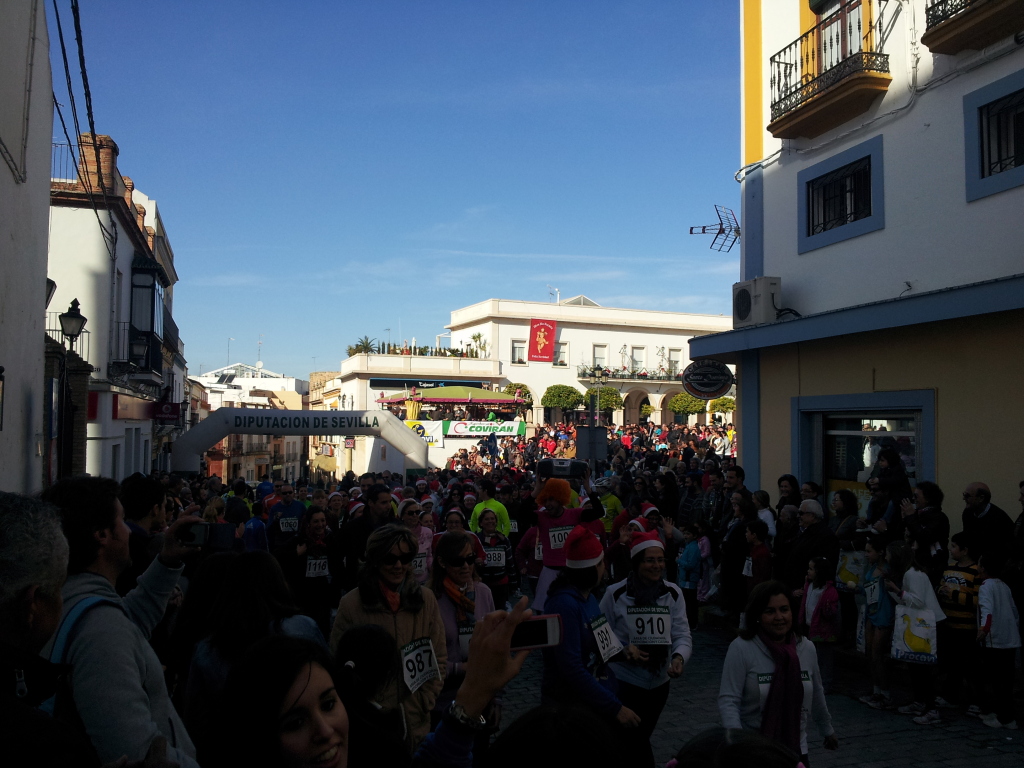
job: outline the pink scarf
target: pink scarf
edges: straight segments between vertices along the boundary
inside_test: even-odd
[[[801,712],[804,692],[799,661],[796,650],[797,637],[791,631],[782,643],[771,641],[763,631],[759,631],[758,636],[770,652],[775,665],[774,672],[762,713],[761,733],[791,749],[798,755],[802,753],[800,740]]]

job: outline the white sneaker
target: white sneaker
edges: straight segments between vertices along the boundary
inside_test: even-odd
[[[1000,723],[995,713],[989,713],[980,717],[983,724],[990,727],[995,728],[1000,728],[1004,726]]]
[[[939,709],[951,709],[956,707],[956,705],[952,704],[941,697],[936,697],[934,701],[934,706]]]
[[[902,714],[908,714],[918,716],[925,714],[927,710],[926,705],[920,702],[913,702],[913,703],[900,707],[896,710]]]
[[[972,704],[967,709],[965,714],[972,717],[976,717],[981,718],[985,716],[984,714],[978,705]]]
[[[918,717],[913,718],[913,722],[917,724],[924,725],[942,723],[942,718],[938,710],[934,710],[929,711]]]

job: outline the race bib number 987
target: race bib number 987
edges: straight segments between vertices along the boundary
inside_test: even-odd
[[[419,638],[402,647],[401,652],[404,681],[411,692],[415,692],[427,682],[440,677],[432,641],[428,638]]]

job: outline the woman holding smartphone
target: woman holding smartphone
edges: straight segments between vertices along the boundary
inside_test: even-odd
[[[628,744],[627,751],[636,766],[649,766],[655,763],[650,738],[668,698],[670,678],[679,678],[692,651],[692,641],[682,589],[664,579],[666,567],[665,548],[656,530],[645,533],[633,533],[630,551],[630,572],[625,579],[609,586],[600,605],[624,651],[611,665],[619,684],[618,698],[640,717],[640,725],[622,736]]]

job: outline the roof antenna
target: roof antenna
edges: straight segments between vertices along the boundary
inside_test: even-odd
[[[715,236],[710,248],[719,252],[729,252],[740,236],[740,226],[732,209],[723,206],[715,205],[716,212],[719,220],[718,224],[690,227],[689,234],[714,234]]]
[[[560,293],[559,289],[550,285],[546,285],[549,290],[549,296],[554,296],[556,304],[560,303]]]

